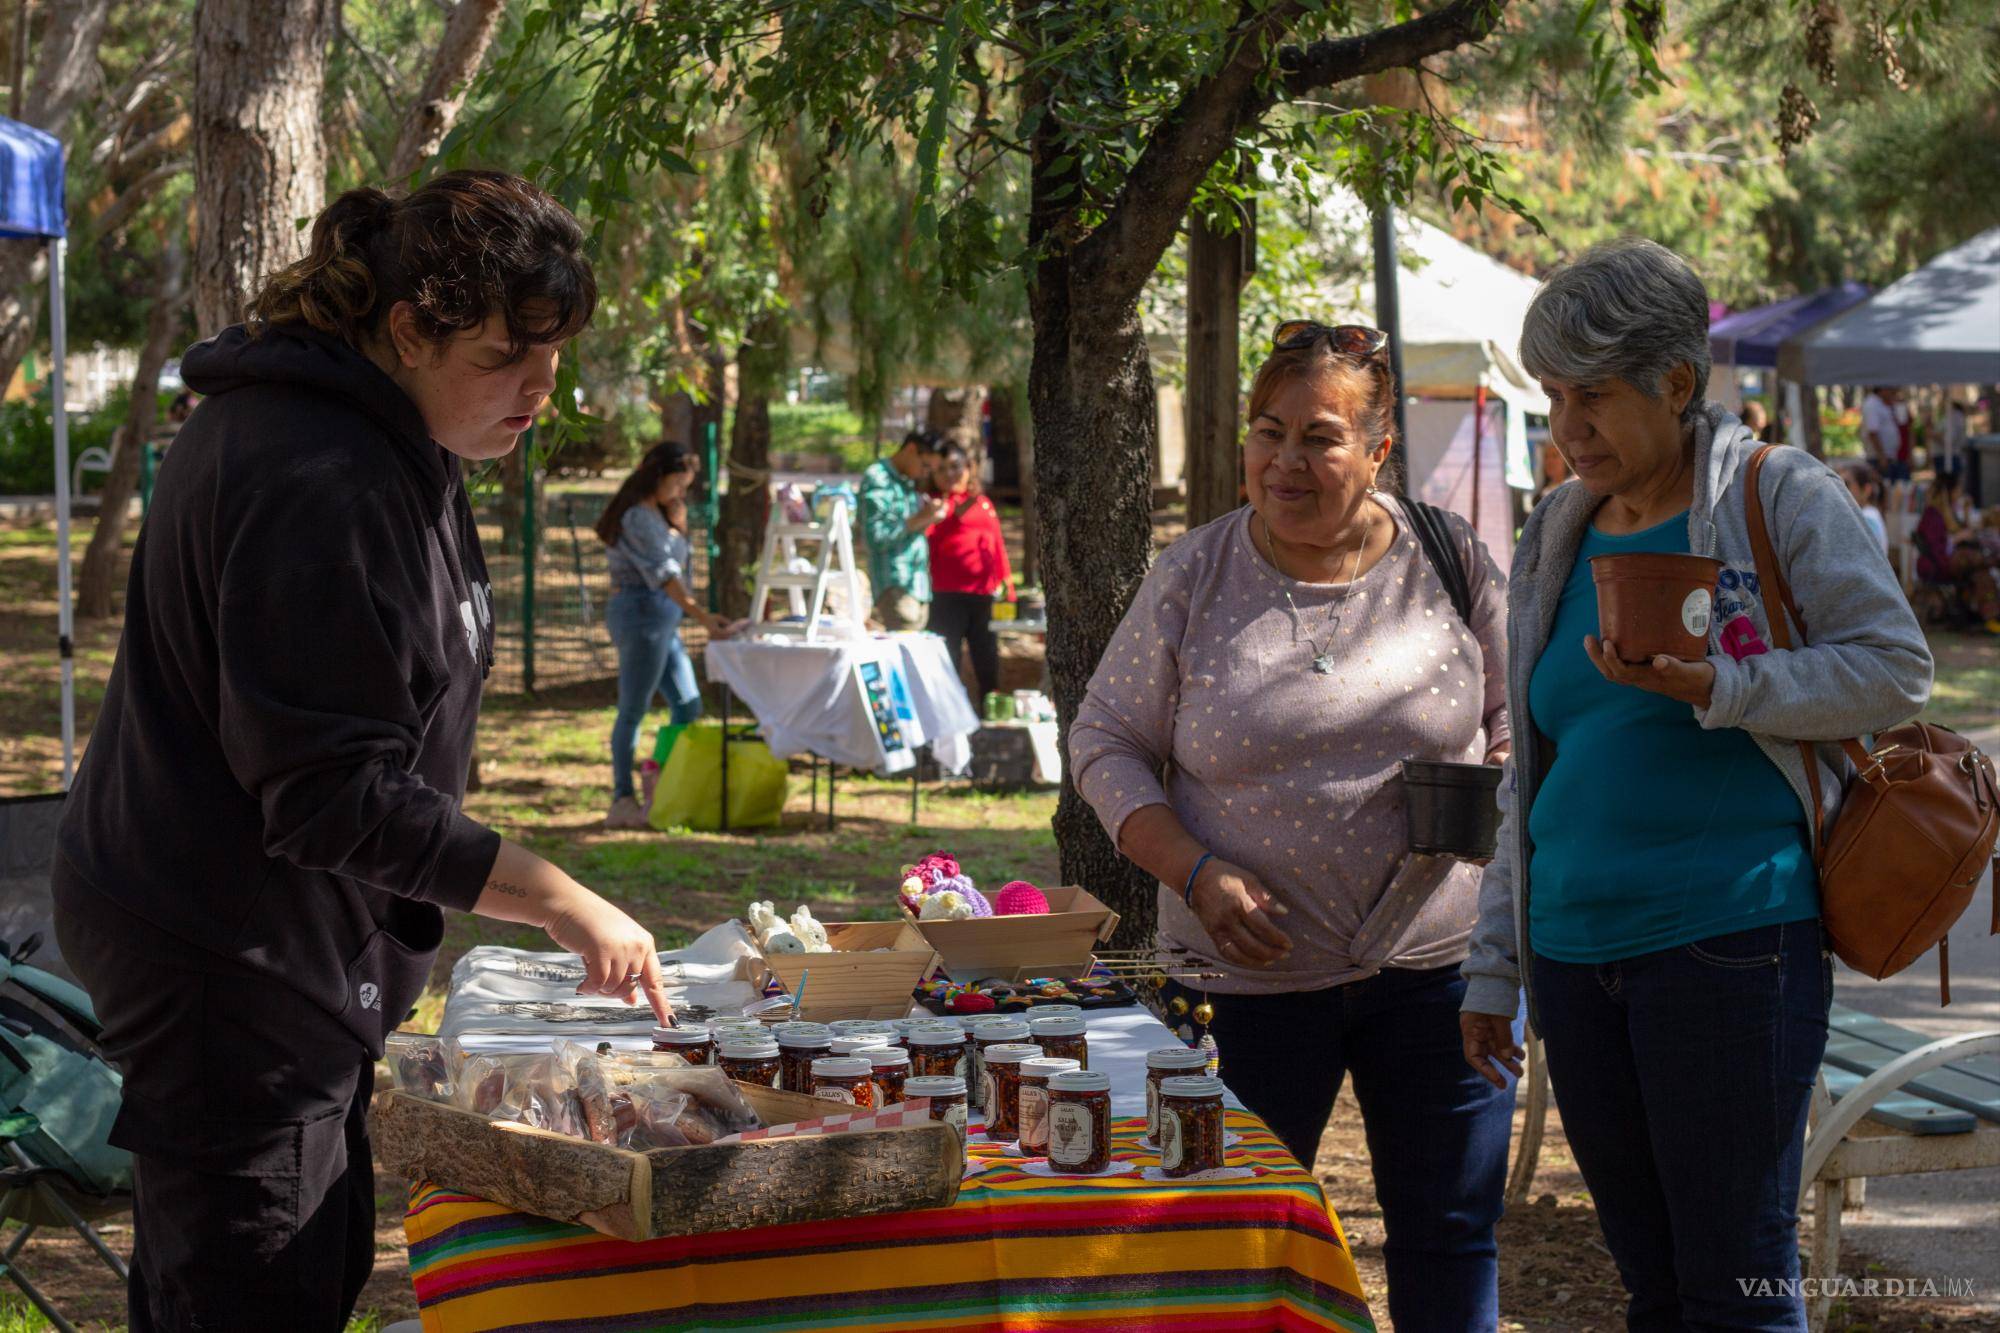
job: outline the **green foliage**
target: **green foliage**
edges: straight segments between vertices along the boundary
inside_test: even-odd
[[[51,494],[55,488],[53,411],[46,389],[26,399],[0,403],[0,494]],[[70,414],[68,445],[72,461],[88,448],[109,446],[127,412],[128,392],[121,388],[112,394],[98,412]]]

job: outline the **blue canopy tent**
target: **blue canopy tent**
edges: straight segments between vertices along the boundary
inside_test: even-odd
[[[1728,315],[1710,325],[1711,356],[1715,364],[1751,368],[1777,368],[1779,344],[1801,335],[1867,299],[1871,290],[1866,284],[1847,282],[1834,287]]]
[[[63,282],[66,253],[66,224],[63,147],[48,133],[0,116],[0,236],[40,240],[50,247],[49,267],[52,392],[58,544],[58,588],[63,782],[66,790],[74,772],[75,718],[70,547],[70,468],[64,377],[66,354],[66,317]]]

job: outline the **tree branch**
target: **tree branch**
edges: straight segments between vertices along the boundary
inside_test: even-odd
[[[91,219],[91,225],[101,239],[111,238],[140,209],[153,199],[168,182],[192,170],[193,164],[189,158],[161,163],[120,193],[102,212]]]
[[[399,182],[412,175],[436,152],[454,122],[497,28],[504,0],[459,0],[443,31],[421,90],[406,112],[387,170],[389,180]]]
[[[1494,29],[1509,0],[1454,0],[1442,8],[1397,25],[1351,36],[1321,40],[1301,48],[1288,48],[1278,53],[1283,92],[1292,97],[1392,68],[1413,66],[1432,55],[1482,41]]]

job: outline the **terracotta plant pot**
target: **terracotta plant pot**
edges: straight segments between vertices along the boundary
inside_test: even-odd
[[[1406,798],[1407,847],[1412,852],[1480,859],[1490,858],[1495,850],[1500,819],[1497,792],[1503,770],[1497,765],[1406,759],[1400,763]]]
[[[1592,557],[1591,567],[1598,603],[1601,640],[1611,640],[1626,663],[1642,663],[1661,653],[1687,662],[1704,659],[1713,617],[1714,591],[1723,565],[1719,560],[1685,554],[1637,553]]]

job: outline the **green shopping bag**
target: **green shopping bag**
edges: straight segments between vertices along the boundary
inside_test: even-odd
[[[679,728],[670,737],[662,727],[660,742],[667,750],[647,821],[655,829],[686,828],[708,832],[721,828],[722,794],[722,727],[716,723],[697,723]],[[764,741],[739,729],[728,740],[728,823],[731,830],[779,824],[788,792],[788,765],[773,755]]]

